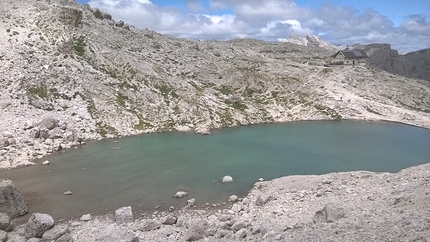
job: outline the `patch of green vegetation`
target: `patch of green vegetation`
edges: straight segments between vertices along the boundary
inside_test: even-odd
[[[330,117],[335,120],[339,120],[342,119],[342,116],[335,110],[329,107],[318,104],[314,104],[314,108],[316,109],[321,113],[325,115]]]
[[[98,122],[96,132],[102,136],[102,137],[106,137],[108,133],[109,134],[117,134],[117,133],[116,129],[111,126],[104,124],[100,124],[102,123]]]
[[[233,94],[233,90],[232,87],[222,85],[222,86],[218,88],[214,88],[223,94],[225,95],[229,95]]]
[[[247,107],[247,105],[243,103],[242,102],[241,100],[237,100],[231,101],[226,100],[226,103],[230,105],[233,108],[240,111],[245,111]]]
[[[140,117],[139,119],[139,123],[138,123],[134,125],[134,129],[141,130],[146,130],[144,129],[149,128],[153,127],[150,123],[143,121]]]
[[[332,70],[334,69],[328,68],[323,68],[320,72],[320,74],[328,74],[334,71]]]
[[[93,100],[91,99],[89,99],[88,102],[87,108],[88,114],[89,112],[91,116],[94,120],[96,117],[96,115],[95,114],[97,110],[95,106],[95,104]]]
[[[47,89],[46,85],[39,85],[37,86],[28,88],[27,92],[34,96],[37,96],[41,98],[46,98],[48,95],[48,87]]]
[[[129,100],[128,96],[123,95],[120,93],[118,93],[118,95],[116,99],[116,101],[121,107],[125,107],[126,106],[126,102]]]
[[[74,48],[75,51],[77,55],[82,56],[84,56],[85,52],[85,47],[86,45],[84,41],[84,36],[83,38],[82,36],[78,38],[75,43]]]
[[[366,110],[371,113],[372,113],[379,115],[383,115],[377,111],[370,108],[371,107],[366,107]]]

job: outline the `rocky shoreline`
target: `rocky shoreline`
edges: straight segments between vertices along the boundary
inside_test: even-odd
[[[57,221],[55,226],[39,239],[31,239],[27,241],[122,241],[126,242],[145,241],[281,241],[428,241],[430,237],[430,209],[428,205],[430,198],[430,163],[405,169],[397,173],[378,173],[363,171],[346,172],[307,176],[289,176],[267,181],[257,182],[248,195],[234,202],[226,209],[216,209],[204,210],[185,208],[145,215],[132,214],[131,208],[120,208],[115,213],[99,216],[84,215],[80,220]],[[8,241],[25,241],[26,229],[27,224],[15,226],[13,230],[7,233]]]

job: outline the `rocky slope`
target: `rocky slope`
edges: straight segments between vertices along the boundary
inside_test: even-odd
[[[0,168],[9,168],[31,164],[32,160],[59,149],[68,148],[88,139],[162,131],[192,131],[207,134],[211,129],[230,126],[269,122],[283,122],[295,120],[338,119],[360,119],[397,121],[430,128],[430,88],[410,79],[368,67],[323,67],[326,57],[333,53],[321,48],[302,46],[289,43],[273,43],[256,40],[242,39],[227,41],[198,41],[179,39],[146,30],[138,30],[120,21],[112,20],[110,15],[85,5],[81,6],[72,0],[30,1],[2,0],[0,4],[2,11],[0,23],[0,146]]]
[[[111,214],[93,218],[89,215],[82,217],[80,221],[57,222],[54,228],[44,233],[42,238],[54,238],[67,237],[69,240],[59,239],[55,241],[80,241],[84,242],[99,241],[122,241],[126,242],[145,241],[305,241],[427,241],[430,237],[430,210],[428,206],[430,199],[430,163],[420,166],[409,168],[397,173],[376,173],[361,171],[328,174],[317,176],[289,176],[266,182],[258,182],[248,196],[233,203],[229,209],[215,210],[195,210],[187,207],[169,212],[157,212],[140,216],[135,213],[136,220],[130,214],[130,208],[122,208]],[[23,236],[28,233],[25,225],[18,225],[7,235],[11,241],[26,241]]]
[[[357,45],[352,48],[357,49],[362,49],[369,55],[368,64],[378,68],[394,74],[412,78],[416,78],[428,81],[430,81],[430,49],[425,49],[408,53],[403,55],[400,55],[397,50],[393,50],[389,44],[371,44],[369,45]]]

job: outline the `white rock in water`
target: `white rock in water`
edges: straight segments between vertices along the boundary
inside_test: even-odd
[[[265,180],[263,178],[259,178],[258,181],[261,182]]]
[[[222,182],[225,183],[233,182],[233,178],[230,176],[225,176],[222,178]]]
[[[194,206],[196,202],[196,200],[197,199],[193,198],[188,200],[187,201],[188,206]]]
[[[47,160],[46,160],[41,163],[44,165],[49,165],[51,163]]]
[[[86,215],[82,215],[80,219],[82,221],[88,221],[92,220],[92,215],[90,214],[84,214]]]
[[[184,197],[188,195],[188,193],[183,191],[180,191],[176,192],[176,194],[172,197],[176,198],[180,198]]]
[[[64,191],[64,195],[70,195],[74,193],[70,191],[66,191],[65,193]]]

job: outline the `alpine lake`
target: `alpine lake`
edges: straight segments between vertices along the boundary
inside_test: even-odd
[[[146,212],[167,211],[169,207],[182,208],[187,204],[187,199],[195,198],[197,209],[206,204],[218,204],[217,208],[228,206],[229,195],[245,196],[260,177],[267,180],[290,175],[314,175],[335,172],[364,170],[379,172],[396,172],[405,168],[430,162],[430,130],[402,124],[385,122],[337,121],[305,121],[300,122],[263,124],[214,130],[211,135],[204,135],[176,132],[147,134],[122,138],[88,142],[84,145],[52,154],[36,161],[37,165],[6,171],[0,171],[0,177],[11,179],[23,194],[29,207],[29,214],[36,212],[48,213],[56,219],[67,219],[87,214],[103,214],[124,206],[132,206],[135,215]],[[182,198],[172,198],[177,191],[187,191],[189,196]],[[227,175],[232,176],[235,181],[231,183],[222,183],[221,178]],[[41,165],[44,160],[50,160],[50,165]],[[72,195],[63,195],[67,191],[73,191]]]

